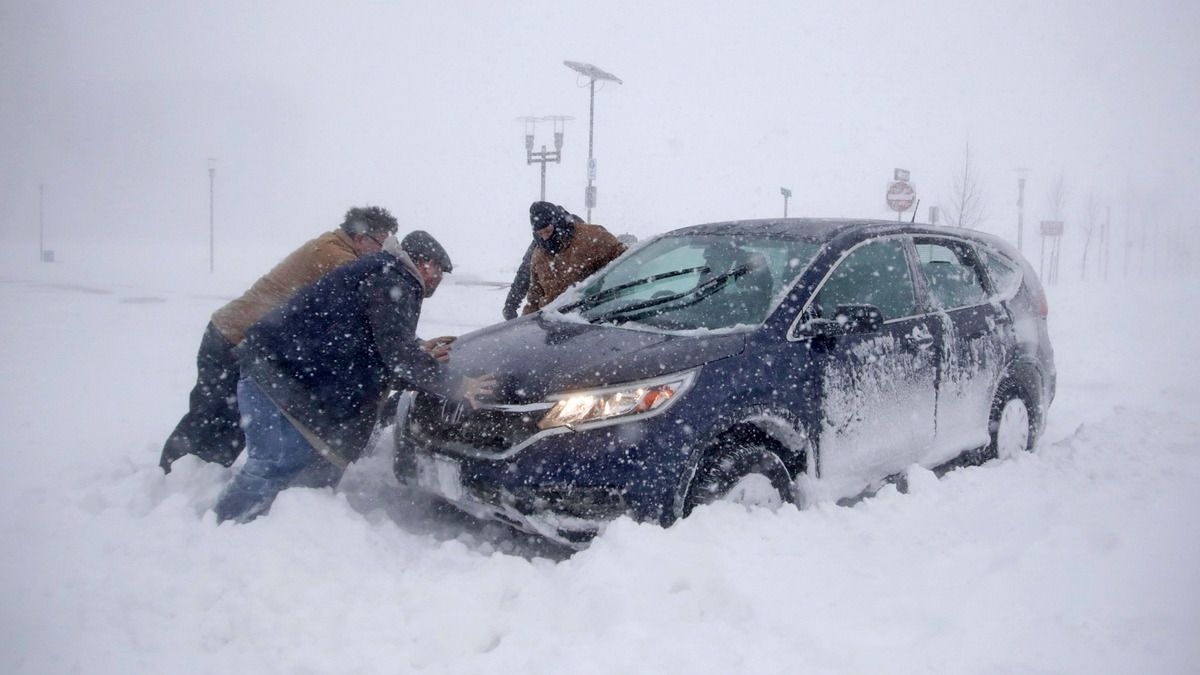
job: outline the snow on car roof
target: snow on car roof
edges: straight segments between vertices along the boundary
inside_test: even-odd
[[[819,242],[829,241],[840,235],[855,231],[872,230],[876,233],[891,231],[915,234],[948,234],[976,241],[1013,255],[1016,249],[1000,238],[981,231],[954,227],[889,220],[838,218],[783,218],[726,221],[702,224],[681,228],[666,233],[662,236],[676,236],[697,234],[716,235],[747,235],[784,238],[796,238]]]
[[[902,224],[887,220],[799,218],[781,219],[777,218],[728,221],[703,224],[682,228],[668,233],[674,236],[686,234],[737,234],[809,239],[814,240],[828,240],[848,230],[874,226],[895,227]]]

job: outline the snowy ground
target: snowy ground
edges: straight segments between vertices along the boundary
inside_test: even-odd
[[[381,454],[354,465],[339,491],[286,491],[268,516],[246,526],[217,526],[209,510],[229,472],[186,459],[166,478],[155,466],[161,442],[183,412],[199,338],[209,313],[253,278],[261,264],[229,276],[87,272],[63,265],[6,266],[0,277],[0,454],[0,673],[402,672],[625,673],[1180,673],[1200,670],[1200,380],[1195,351],[1200,300],[1195,279],[1050,289],[1051,325],[1059,366],[1059,393],[1038,451],[1012,462],[953,471],[939,480],[926,471],[912,471],[908,495],[891,488],[852,507],[824,505],[802,512],[709,507],[670,530],[620,521],[587,550],[571,557],[413,501],[398,489]],[[426,306],[422,334],[460,333],[498,318],[503,290],[450,282]],[[493,269],[476,278],[505,278]]]

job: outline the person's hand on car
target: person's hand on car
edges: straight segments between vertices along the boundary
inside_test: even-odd
[[[439,361],[446,362],[449,357],[450,345],[456,340],[456,336],[440,336],[432,339],[422,341],[421,348]]]
[[[463,384],[460,390],[460,397],[468,402],[473,409],[478,409],[480,399],[491,396],[496,386],[496,378],[494,374],[487,374],[475,378],[469,377],[464,378]]]

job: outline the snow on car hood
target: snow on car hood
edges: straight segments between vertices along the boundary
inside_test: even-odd
[[[538,314],[491,326],[461,337],[453,344],[449,364],[451,371],[471,376],[494,372],[498,378],[497,401],[507,403],[526,403],[543,400],[549,394],[583,388],[634,381],[680,371],[740,353],[745,345],[745,333],[677,335],[633,330],[613,326],[549,320]]]

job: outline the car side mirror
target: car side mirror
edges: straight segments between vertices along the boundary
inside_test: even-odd
[[[844,325],[834,320],[829,319],[813,318],[802,324],[800,328],[802,335],[806,337],[823,338],[828,338],[837,337],[845,334],[846,332]]]
[[[870,333],[878,331],[883,323],[883,316],[881,312],[876,306],[867,304],[856,304],[852,305],[837,305],[834,321],[842,326],[844,333]]]

